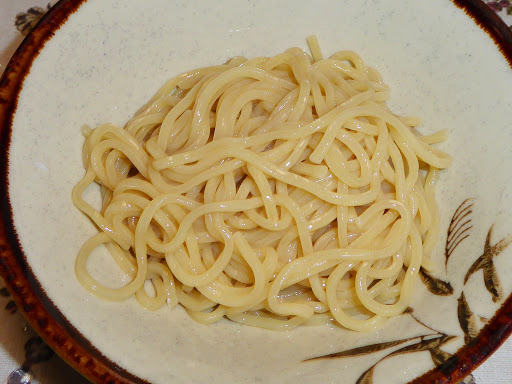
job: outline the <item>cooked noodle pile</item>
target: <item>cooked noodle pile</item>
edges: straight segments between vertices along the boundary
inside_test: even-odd
[[[83,151],[86,174],[73,191],[73,201],[97,226],[100,232],[83,245],[75,265],[79,283],[99,297],[117,302],[134,296],[142,306],[154,310],[165,304],[182,305],[196,322],[211,323],[225,317],[240,323],[271,329],[288,329],[299,325],[325,323],[333,320],[346,328],[362,331],[373,330],[390,317],[399,315],[408,307],[420,267],[432,269],[429,258],[440,231],[434,194],[438,171],[450,165],[450,157],[430,145],[445,139],[443,132],[423,137],[415,131],[420,119],[394,115],[385,104],[390,92],[375,69],[367,67],[357,54],[345,50],[323,60],[315,38],[309,40],[312,56],[296,47],[276,56],[251,59],[236,57],[222,65],[190,71],[167,82],[140,113],[122,128],[109,123],[83,132],[87,136]],[[90,253],[103,243],[129,280],[120,290],[100,285],[85,268]],[[83,191],[92,183],[100,184],[103,204],[99,212],[83,199]]]

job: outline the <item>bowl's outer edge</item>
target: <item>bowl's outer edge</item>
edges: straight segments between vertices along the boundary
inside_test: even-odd
[[[12,118],[16,110],[17,100],[25,78],[34,60],[47,41],[52,38],[55,32],[86,0],[60,0],[41,20],[23,42],[13,56],[0,80],[0,207],[1,211],[0,230],[0,272],[19,309],[42,338],[70,365],[90,380],[96,383],[120,384],[125,383],[141,384],[147,382],[131,374],[114,363],[104,356],[82,335],[73,327],[65,317],[53,304],[40,285],[27,263],[13,225],[12,211],[8,191],[8,160]],[[448,384],[455,383],[462,379],[487,359],[506,339],[512,332],[512,294],[475,340],[459,350],[455,355],[444,364],[414,380],[409,384]],[[451,0],[489,34],[512,68],[512,32],[497,15],[493,12],[480,0]]]

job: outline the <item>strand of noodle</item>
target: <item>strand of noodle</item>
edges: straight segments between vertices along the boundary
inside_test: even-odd
[[[269,161],[266,161],[256,154],[248,150],[230,147],[224,149],[223,153],[226,153],[226,158],[236,158],[252,165],[268,175],[278,180],[302,189],[332,204],[351,205],[364,205],[374,200],[378,192],[378,174],[375,173],[370,183],[370,189],[366,192],[355,195],[341,195],[321,189],[317,184],[303,177],[283,170]],[[186,182],[180,186],[176,187],[175,194],[187,189],[185,188]],[[200,179],[201,181],[206,180],[213,174],[210,172],[204,175],[204,179]],[[158,168],[160,163],[155,160],[153,167]],[[170,191],[171,187],[166,189]]]
[[[106,233],[100,233],[87,240],[80,250],[76,261],[75,270],[76,275],[81,284],[87,287],[94,294],[112,301],[119,301],[124,300],[133,295],[143,284],[146,276],[147,266],[147,259],[144,254],[137,258],[137,272],[133,279],[128,284],[121,288],[114,289],[103,286],[93,279],[89,273],[86,266],[88,257],[95,248],[102,244],[113,241]]]
[[[376,269],[372,267],[368,270],[367,275],[369,278],[376,279],[382,279],[389,278],[394,276],[396,277],[403,266],[403,258],[400,253],[392,256],[391,263],[388,267]]]
[[[171,307],[178,305],[178,299],[176,294],[176,290],[173,277],[168,268],[163,265],[164,264],[153,262],[148,262],[148,270],[147,278],[152,280],[155,287],[156,294],[154,298],[149,297],[146,293],[143,286],[138,289],[135,294],[137,301],[146,308],[151,310],[155,310],[161,307],[166,302]]]
[[[438,181],[439,170],[432,167],[428,173],[425,182],[425,196],[427,203],[430,208],[431,222],[432,222],[423,242],[423,249],[424,255],[426,255],[424,267],[428,270],[434,270],[433,264],[429,263],[429,257],[433,250],[440,231],[438,208],[435,199],[435,187]]]
[[[250,77],[262,81],[268,81],[289,90],[295,89],[295,84],[271,75],[261,69],[244,66],[232,68],[216,77],[206,86],[199,97],[195,102],[195,110],[194,117],[192,122],[193,132],[195,132],[194,136],[190,136],[187,146],[191,147],[203,141],[207,137],[204,117],[208,109],[208,105],[216,92],[222,87],[238,78],[245,78]]]
[[[153,166],[158,170],[197,161],[203,158],[206,153],[216,153],[221,148],[229,146],[236,146],[240,148],[254,147],[262,144],[266,144],[276,140],[285,140],[302,139],[324,128],[337,118],[341,121],[352,120],[357,117],[364,116],[373,116],[373,112],[379,111],[377,107],[360,106],[361,103],[368,99],[368,93],[361,93],[351,98],[328,113],[309,124],[299,128],[287,129],[261,134],[255,135],[251,137],[233,138],[225,138],[213,141],[207,144],[199,150],[189,151],[161,158],[153,161]],[[343,112],[343,116],[339,115]]]
[[[310,51],[315,62],[322,60],[323,56],[321,52],[321,51],[317,37],[313,35],[314,36],[308,36],[306,40],[308,44]]]
[[[375,329],[381,326],[386,319],[379,315],[375,315],[367,319],[362,320],[351,317],[344,312],[338,303],[337,294],[337,286],[342,277],[355,266],[348,262],[343,262],[336,267],[327,280],[326,288],[327,300],[330,310],[336,321],[341,325],[349,329],[363,332],[367,332]]]
[[[416,276],[419,272],[419,268],[421,264],[422,257],[421,238],[417,230],[413,227],[409,235],[412,249],[412,257],[404,278],[401,289],[401,293],[397,302],[393,304],[382,304],[372,299],[368,293],[367,286],[368,271],[371,266],[370,262],[363,262],[359,268],[356,275],[356,292],[359,299],[366,308],[379,315],[388,317],[395,316],[403,312],[409,304],[410,295],[414,291],[413,286],[416,281]]]
[[[110,224],[103,217],[103,216],[88,203],[82,197],[85,189],[94,181],[96,175],[91,169],[87,169],[86,173],[82,180],[73,188],[72,195],[73,200],[78,209],[87,215],[102,231],[110,236],[125,250],[129,249],[130,244],[115,232]]]

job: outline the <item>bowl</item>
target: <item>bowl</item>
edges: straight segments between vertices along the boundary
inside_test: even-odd
[[[21,311],[49,345],[71,365],[93,382],[116,383],[232,382],[243,383],[333,382],[360,383],[456,383],[476,368],[512,333],[512,220],[512,181],[508,167],[512,160],[512,134],[509,117],[512,106],[512,32],[479,0],[412,2],[382,0],[350,1],[220,1],[61,0],[49,11],[16,52],[2,78],[0,89],[2,219],[0,223],[0,270]],[[104,302],[84,290],[74,275],[76,256],[83,242],[97,231],[93,224],[74,207],[70,192],[83,175],[81,126],[111,122],[122,126],[168,79],[189,69],[221,63],[234,56],[272,56],[292,46],[306,47],[306,36],[316,34],[326,56],[344,48],[358,52],[369,65],[377,69],[391,88],[390,106],[395,113],[422,116],[422,133],[448,129],[448,139],[438,147],[452,155],[454,164],[441,174],[437,192],[441,233],[432,258],[442,267],[434,274],[421,271],[410,308],[375,332],[363,333],[327,326],[303,326],[287,332],[273,332],[223,321],[207,326],[193,322],[182,308],[145,311],[132,299],[120,303]],[[98,254],[91,268],[108,277],[115,269]]]

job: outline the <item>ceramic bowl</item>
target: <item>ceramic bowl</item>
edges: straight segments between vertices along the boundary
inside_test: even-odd
[[[0,224],[0,270],[19,306],[36,330],[66,361],[91,380],[100,383],[295,383],[455,383],[467,375],[501,344],[512,330],[512,214],[512,132],[509,113],[512,109],[512,33],[478,0],[399,1],[395,0],[313,1],[163,0],[62,0],[48,13],[15,54],[1,81],[0,92],[2,220]],[[103,302],[85,291],[75,279],[74,264],[80,245],[97,230],[73,205],[70,191],[83,175],[81,125],[94,126],[107,121],[122,125],[169,78],[191,68],[221,63],[233,56],[272,56],[292,46],[306,47],[305,37],[316,34],[326,55],[341,49],[357,50],[368,64],[378,69],[392,90],[390,107],[397,113],[423,117],[422,132],[448,129],[449,139],[438,147],[453,155],[453,165],[441,175],[437,196],[441,219],[441,236],[433,258],[441,267],[435,275],[423,273],[410,309],[375,333],[363,334],[332,327],[302,327],[282,334],[223,321],[207,326],[193,322],[181,308],[145,311],[132,300],[120,303]],[[110,265],[102,265],[108,275]]]

